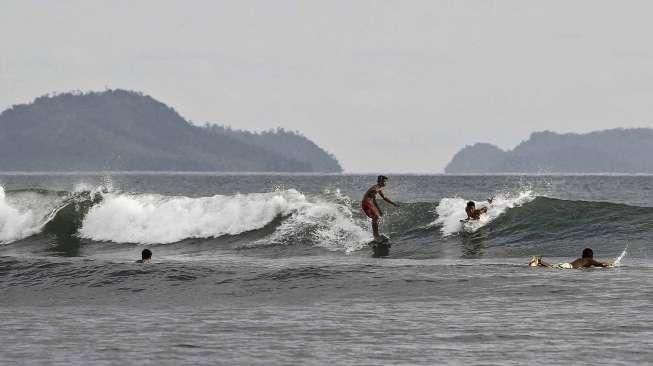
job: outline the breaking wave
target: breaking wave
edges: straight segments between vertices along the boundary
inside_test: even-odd
[[[56,214],[56,210],[60,208],[60,204],[63,199],[58,193],[39,190],[25,190],[6,192],[2,186],[0,186],[0,243],[7,243],[22,239],[40,232],[45,224]]]
[[[347,206],[337,203],[315,200],[311,201],[303,194],[293,189],[280,191],[267,193],[239,194],[231,196],[220,195],[197,198],[167,196],[151,194],[107,194],[101,203],[91,208],[85,217],[79,231],[80,237],[100,241],[106,241],[148,244],[161,243],[172,243],[191,238],[213,238],[225,235],[236,235],[260,229],[271,223],[278,217],[286,217],[269,242],[280,243],[297,239],[301,233],[307,234],[313,242],[332,248],[336,242],[345,241],[354,245],[369,239],[370,235],[355,223],[351,210]]]
[[[493,197],[491,203],[485,201],[475,202],[477,208],[487,207],[487,212],[481,215],[479,220],[464,221],[467,217],[465,209],[468,200],[461,198],[445,198],[441,199],[436,209],[437,217],[433,225],[439,225],[443,236],[448,236],[462,231],[469,232],[474,232],[490,223],[508,210],[532,201],[536,198],[532,191],[528,190],[513,194],[500,194]]]
[[[359,205],[337,191],[308,195],[293,189],[281,189],[273,192],[192,197],[115,191],[105,186],[92,188],[81,186],[74,193],[31,189],[6,191],[0,186],[0,243],[21,245],[24,241],[59,245],[60,252],[76,255],[83,246],[90,243],[112,250],[108,243],[126,243],[147,245],[180,243],[180,246],[168,246],[172,252],[179,250],[191,252],[217,249],[244,249],[267,255],[305,254],[320,249],[349,253],[365,248],[372,238],[369,220],[361,213]],[[494,196],[491,204],[484,201],[476,202],[479,207],[488,206],[488,211],[479,221],[460,223],[466,216],[464,209],[467,200],[461,197],[442,198],[439,202],[420,202],[404,203],[398,208],[388,209],[381,223],[381,231],[390,236],[394,253],[408,257],[417,256],[427,258],[450,252],[477,253],[499,247],[498,255],[514,255],[535,252],[550,255],[564,255],[575,254],[579,246],[587,244],[605,251],[613,246],[623,248],[624,241],[644,242],[650,237],[653,208],[603,202],[565,200],[538,196],[528,189]],[[47,241],[41,241],[40,236],[47,236]]]

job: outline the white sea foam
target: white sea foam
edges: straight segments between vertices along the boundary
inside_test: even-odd
[[[282,224],[268,241],[275,244],[284,244],[300,241],[310,241],[316,245],[329,250],[350,252],[363,248],[372,238],[372,234],[363,228],[363,222],[356,222],[348,205],[338,204],[322,201],[317,201],[297,208],[290,218]]]
[[[5,192],[4,188],[0,185],[0,243],[8,243],[28,237],[39,232],[48,220],[48,214],[56,204],[58,199],[54,197],[46,197],[37,193],[25,192],[8,197]]]
[[[536,197],[529,189],[515,194],[501,194],[494,196],[491,205],[486,201],[475,202],[476,208],[487,207],[488,211],[480,216],[480,220],[472,220],[462,223],[461,220],[465,220],[467,216],[465,209],[468,200],[461,198],[443,198],[437,206],[436,211],[438,217],[433,224],[441,226],[441,231],[444,236],[448,236],[464,230],[468,232],[473,232],[493,221],[507,210],[531,201]]]
[[[125,194],[109,193],[104,195],[104,200],[89,210],[79,231],[81,237],[101,241],[126,242],[147,244],[176,242],[189,238],[205,238],[216,237],[227,234],[234,235],[262,228],[280,216],[290,216],[272,236],[272,242],[282,242],[292,233],[309,231],[314,243],[327,246],[344,241],[351,243],[367,240],[370,236],[355,223],[348,207],[337,203],[311,201],[304,195],[293,189],[266,193],[240,194],[230,196],[218,195],[210,197],[195,198],[149,194]]]
[[[620,266],[622,259],[626,256],[628,247],[627,245],[622,252],[613,262],[613,266],[616,267]]]

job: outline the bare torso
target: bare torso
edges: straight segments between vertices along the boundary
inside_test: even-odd
[[[382,189],[383,188],[378,185],[374,185],[368,189],[364,195],[363,200],[364,201],[370,201],[374,202],[377,194],[381,193]]]
[[[590,258],[578,258],[570,263],[573,268],[580,268],[601,267],[606,267],[609,266],[605,263],[594,260],[596,259]]]
[[[479,220],[482,213],[486,213],[487,211],[487,207],[483,207],[479,209],[475,209],[469,208],[471,209],[466,209],[466,212],[468,216],[468,219],[475,220]]]

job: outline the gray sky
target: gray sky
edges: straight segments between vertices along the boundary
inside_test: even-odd
[[[279,126],[300,131],[337,156],[347,172],[441,172],[454,153],[464,145],[484,141],[510,149],[536,130],[580,132],[617,127],[653,126],[653,26],[651,1],[500,0],[360,1],[89,1],[44,1],[4,0],[0,12],[0,110],[50,92],[76,90],[102,90],[106,87],[140,90],[170,105],[193,122],[213,121],[241,129],[261,130]]]

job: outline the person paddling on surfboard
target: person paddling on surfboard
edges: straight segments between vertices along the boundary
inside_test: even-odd
[[[484,213],[487,213],[488,209],[488,207],[483,207],[479,209],[476,209],[475,202],[473,201],[469,201],[466,206],[465,210],[467,215],[468,215],[467,219],[466,219],[462,221],[474,220],[478,220],[480,219],[480,215]],[[491,204],[492,202],[492,198],[490,198],[486,201]]]
[[[364,195],[361,205],[364,212],[368,217],[372,219],[372,226],[374,239],[379,242],[383,240],[379,232],[378,224],[380,217],[384,215],[377,203],[376,198],[377,193],[387,202],[397,207],[400,206],[393,202],[384,195],[382,190],[386,185],[388,178],[380,174],[377,178],[377,184],[369,188]]]
[[[568,263],[564,263],[552,264],[544,262],[541,258],[537,256],[533,256],[529,262],[529,266],[534,267],[545,267],[563,269],[574,269],[596,267],[613,267],[613,261],[598,261],[593,258],[593,250],[590,248],[585,248],[582,253],[581,257],[573,261]]]

